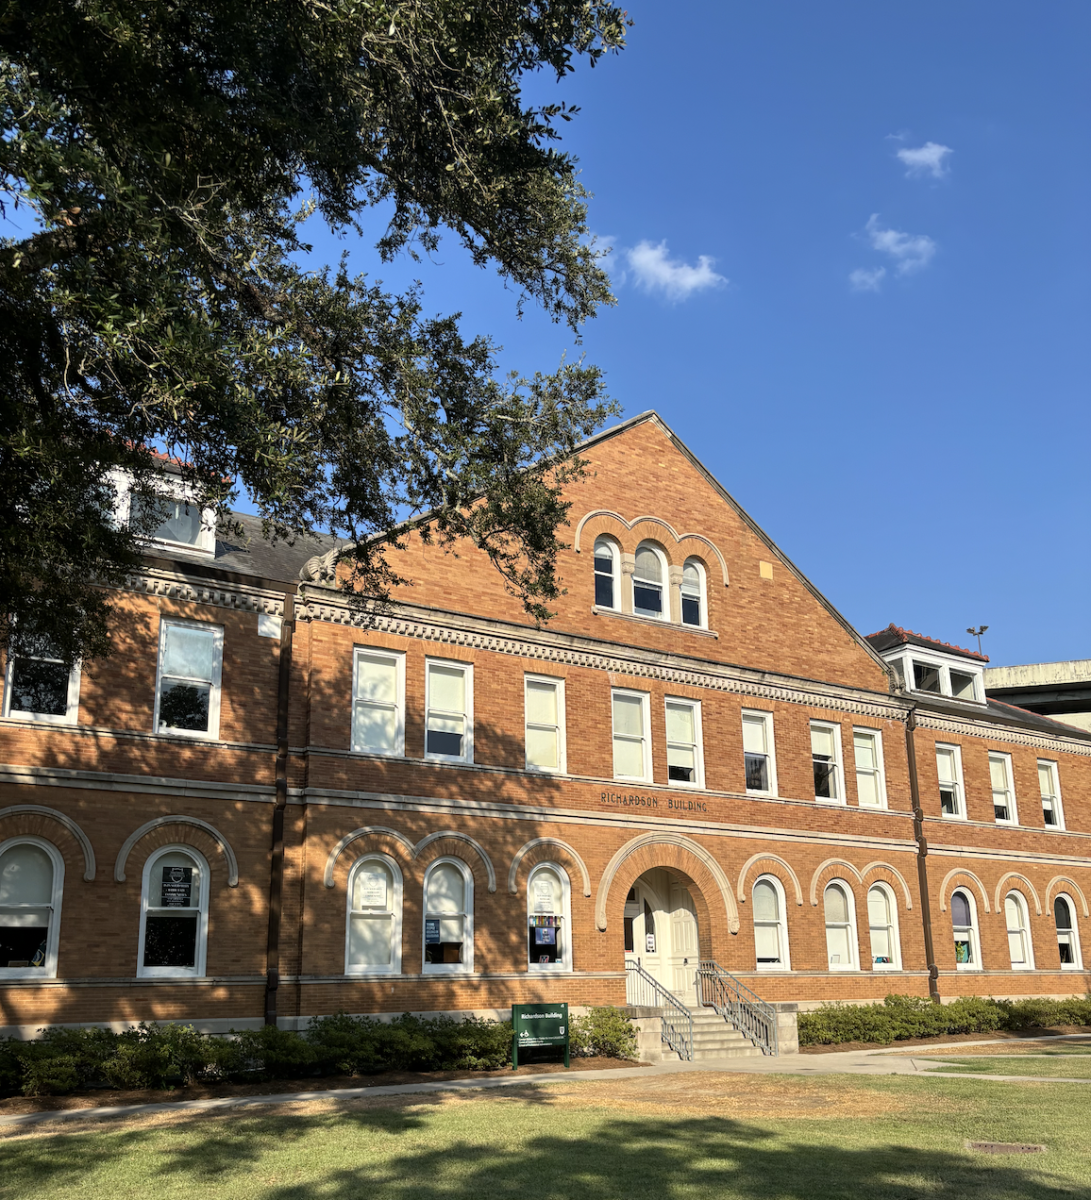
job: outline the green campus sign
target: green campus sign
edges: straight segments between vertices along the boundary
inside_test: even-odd
[[[512,1006],[513,1041],[512,1046],[512,1068],[517,1069],[520,1049],[547,1047],[563,1047],[565,1067],[570,1067],[569,1029],[568,1004],[556,1004],[525,1004]]]

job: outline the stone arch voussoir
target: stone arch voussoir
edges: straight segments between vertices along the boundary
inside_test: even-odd
[[[760,852],[751,856],[743,866],[738,877],[737,890],[737,898],[742,904],[746,902],[746,882],[749,875],[771,874],[778,877],[787,894],[790,890],[794,893],[796,905],[802,906],[804,902],[803,892],[798,876],[793,868],[785,859],[771,852]]]
[[[1034,902],[1037,915],[1042,916],[1042,904],[1038,893],[1031,881],[1023,874],[1013,871],[1007,871],[998,881],[994,896],[996,912],[1003,912],[1002,897],[1007,890],[1028,891]],[[1021,887],[1015,885],[1021,883]]]
[[[1050,882],[1045,893],[1046,906],[1051,905],[1055,892],[1064,892],[1078,898],[1085,918],[1091,916],[1085,894],[1079,885],[1069,876],[1056,875]]]
[[[496,873],[491,859],[481,844],[470,836],[453,830],[442,830],[427,835],[418,842],[413,851],[413,860],[420,860],[426,865],[441,857],[458,857],[468,864],[476,879],[479,871],[484,870],[489,894],[497,891]]]
[[[864,880],[868,885],[876,881],[886,882],[897,893],[899,886],[904,897],[906,911],[913,909],[912,894],[905,878],[897,869],[890,864],[882,861],[874,861],[866,866],[862,872]]]
[[[569,843],[555,837],[541,837],[527,842],[516,852],[509,869],[507,883],[509,894],[518,894],[521,868],[524,878],[533,867],[543,862],[555,861],[569,868],[574,867],[584,896],[591,897],[590,877],[583,859]],[[574,874],[570,868],[569,875]]]
[[[967,886],[976,891],[982,903],[985,913],[991,913],[987,890],[978,876],[964,867],[956,867],[949,871],[941,883],[939,892],[940,900],[940,911],[947,911],[950,892],[959,886]]]
[[[90,882],[95,879],[97,870],[95,854],[90,840],[79,824],[65,814],[49,807],[33,804],[22,804],[0,809],[0,843],[17,836],[37,836],[55,846],[66,862],[83,860],[83,880]]]
[[[338,862],[342,857],[349,866],[364,853],[374,851],[388,854],[396,860],[401,859],[407,863],[412,860],[414,848],[412,841],[399,831],[383,826],[359,827],[342,837],[327,857],[323,878],[325,888],[333,888],[336,883],[335,874]]]
[[[142,867],[149,854],[160,847],[174,843],[191,845],[203,853],[214,871],[217,863],[222,863],[227,873],[227,886],[237,887],[239,880],[237,859],[230,844],[221,832],[209,823],[199,818],[182,814],[174,814],[155,818],[141,826],[128,837],[122,846],[115,861],[114,874],[115,882],[126,883],[128,862],[134,849],[140,844],[139,861]]]
[[[846,860],[838,858],[831,858],[826,860],[817,868],[812,877],[809,896],[811,905],[817,907],[818,903],[818,888],[820,881],[824,884],[835,878],[842,878],[848,883],[850,876],[862,885],[863,881],[862,875],[858,868]]]

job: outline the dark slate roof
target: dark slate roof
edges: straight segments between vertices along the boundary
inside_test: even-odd
[[[1006,721],[1014,721],[1046,734],[1059,735],[1075,735],[1091,740],[1091,733],[1077,726],[1068,725],[1062,721],[1010,704],[990,698],[986,699],[988,709]]]
[[[866,639],[878,653],[900,645],[914,645],[919,647],[956,655],[982,662],[989,662],[988,656],[898,627],[892,623],[881,631],[868,635]]]

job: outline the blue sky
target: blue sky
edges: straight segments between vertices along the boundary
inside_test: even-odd
[[[1089,147],[1091,8],[1084,0],[1025,3],[768,0],[760,4],[636,1],[627,50],[592,71],[584,67],[558,88],[543,79],[533,89],[583,106],[564,136],[592,193],[590,225],[609,244],[618,305],[587,326],[582,347],[537,311],[516,320],[515,298],[494,274],[473,268],[448,242],[432,262],[379,265],[369,243],[316,237],[316,257],[332,260],[347,247],[353,268],[397,287],[422,279],[426,312],[462,311],[465,332],[486,332],[504,347],[505,367],[552,370],[565,350],[599,364],[626,416],[655,408],[802,570],[866,634],[891,622],[967,646],[967,625],[988,624],[983,647],[996,664],[1089,657],[1088,388],[1091,153]]]

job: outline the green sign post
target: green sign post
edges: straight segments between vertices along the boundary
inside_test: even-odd
[[[569,1021],[567,1003],[555,1004],[525,1004],[512,1006],[513,1041],[512,1046],[512,1069],[517,1069],[520,1049],[544,1047],[563,1047],[565,1068],[570,1068]]]

